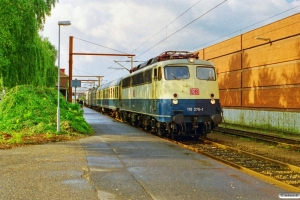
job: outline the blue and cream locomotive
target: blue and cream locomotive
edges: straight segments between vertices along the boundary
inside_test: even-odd
[[[99,87],[96,93],[96,108],[103,112],[108,112],[112,114],[116,117],[133,125],[141,127],[159,135],[165,134],[173,138],[177,136],[191,136],[195,137],[204,136],[208,133],[215,127],[222,122],[222,111],[219,99],[219,92],[215,69],[213,63],[203,60],[199,60],[197,54],[183,51],[168,51],[130,70],[130,74],[112,82]],[[93,103],[93,100],[88,101]]]

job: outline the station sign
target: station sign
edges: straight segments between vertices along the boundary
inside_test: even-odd
[[[73,85],[71,86],[76,88],[77,87],[81,87],[81,80],[79,80],[75,79],[74,81],[73,79],[71,84]]]

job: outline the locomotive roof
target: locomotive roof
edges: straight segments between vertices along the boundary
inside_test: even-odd
[[[191,58],[198,59],[198,55],[197,51],[196,53],[185,51],[168,51],[161,53],[159,56],[152,58],[145,62],[140,64],[137,66],[131,69],[130,72],[131,73],[137,70],[139,70],[145,67],[153,64],[159,62],[168,60],[181,59],[189,59]]]
[[[190,65],[209,65],[213,67],[214,67],[214,64],[211,62],[204,60],[200,60],[196,59],[192,62],[191,62],[187,59],[171,59],[173,60],[168,60],[162,61],[155,63],[152,64],[144,67],[138,70],[134,71],[131,73],[122,77],[123,78],[125,78],[141,72],[142,72],[151,68],[158,65],[166,66],[167,65],[174,65],[174,66],[179,64]]]

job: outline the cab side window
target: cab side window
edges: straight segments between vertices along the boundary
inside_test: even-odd
[[[158,80],[160,81],[162,78],[162,70],[160,66],[158,69]]]

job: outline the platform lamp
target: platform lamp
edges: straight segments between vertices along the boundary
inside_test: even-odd
[[[71,22],[69,21],[58,21],[59,30],[58,45],[58,82],[57,87],[58,93],[57,110],[57,132],[60,132],[60,26],[67,26],[71,25]]]

